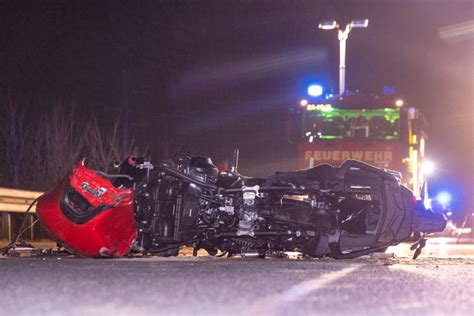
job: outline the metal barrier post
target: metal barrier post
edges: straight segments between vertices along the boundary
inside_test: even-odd
[[[43,193],[41,192],[0,187],[0,239],[5,239],[12,240],[16,233],[13,223],[17,220],[12,218],[12,214],[18,213],[20,214],[25,213],[31,203]],[[25,237],[28,239],[32,239],[35,237],[34,228],[29,226],[34,222],[34,216],[36,209],[34,205],[26,219],[25,227],[29,227],[27,231]]]

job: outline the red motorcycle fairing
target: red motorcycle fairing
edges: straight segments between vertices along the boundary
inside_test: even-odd
[[[133,242],[137,236],[134,215],[134,194],[132,189],[120,189],[113,186],[111,182],[101,177],[80,163],[76,167],[71,174],[60,182],[51,190],[39,198],[37,206],[37,213],[42,223],[54,238],[76,254],[83,257],[95,257],[99,256],[112,257],[118,257],[127,254],[131,249]]]

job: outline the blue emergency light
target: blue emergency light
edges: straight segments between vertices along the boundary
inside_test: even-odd
[[[313,84],[309,86],[307,90],[308,95],[314,97],[318,97],[322,95],[323,93],[323,89],[321,85],[315,84]]]

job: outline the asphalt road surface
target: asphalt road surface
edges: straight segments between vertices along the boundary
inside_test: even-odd
[[[48,258],[0,258],[0,315],[134,315],[381,315],[474,315],[474,266],[473,245],[464,248],[461,254],[450,255],[448,243],[446,255],[433,255],[437,245],[431,245],[432,250],[416,261],[402,255],[394,258],[365,258],[350,260],[233,259],[201,257],[110,259]]]

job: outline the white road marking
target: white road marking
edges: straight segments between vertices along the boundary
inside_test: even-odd
[[[281,293],[270,296],[257,301],[253,304],[238,313],[241,315],[257,315],[261,316],[266,315],[270,315],[281,306],[298,300],[301,300],[308,295],[327,287],[332,283],[346,276],[362,266],[356,266],[354,267],[350,267],[324,274],[318,277],[298,284]]]

